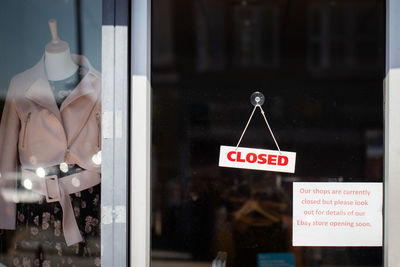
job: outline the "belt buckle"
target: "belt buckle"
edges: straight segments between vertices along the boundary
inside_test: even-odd
[[[46,200],[48,203],[60,201],[61,197],[59,185],[58,180],[58,176],[54,175],[46,177],[45,178],[46,196]],[[50,197],[49,194],[49,182],[55,183],[57,189],[56,190],[57,194],[56,198],[54,197]]]

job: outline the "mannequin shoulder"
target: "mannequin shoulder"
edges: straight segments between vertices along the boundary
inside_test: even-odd
[[[27,70],[17,74],[12,78],[10,82],[9,91],[14,91],[15,93],[24,91],[32,85],[38,78],[39,77],[35,68],[31,68]]]

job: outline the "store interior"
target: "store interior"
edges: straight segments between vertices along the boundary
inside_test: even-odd
[[[383,182],[383,87],[385,52],[385,1],[350,1],[260,0],[247,1],[222,0],[214,1],[154,0],[152,10],[152,61],[151,74],[152,94],[151,219],[152,263],[156,266],[180,266],[198,266],[210,266],[219,251],[226,252],[228,267],[262,266],[261,256],[276,254],[290,266],[382,266],[382,247],[292,247],[292,182]],[[295,174],[218,167],[220,145],[236,146],[252,111],[250,96],[255,91],[263,92],[266,99],[263,108],[281,149],[298,153]],[[261,114],[256,111],[241,143],[243,147],[277,149]]]

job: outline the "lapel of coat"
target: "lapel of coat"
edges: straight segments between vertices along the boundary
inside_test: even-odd
[[[36,70],[37,70],[37,74],[36,74],[38,78],[32,84],[25,92],[25,96],[32,101],[36,103],[46,109],[52,112],[61,123],[62,123],[60,112],[55,101],[54,96],[48,81],[45,74],[44,68],[43,57],[40,63],[35,66]]]
[[[67,134],[68,145],[69,143],[70,145],[79,134],[87,122],[90,115],[98,99],[100,84],[99,80],[90,70],[78,85],[72,92],[63,102],[60,108],[62,120],[63,118],[64,128]]]
[[[34,75],[38,78],[25,90],[25,96],[32,101],[53,113],[60,123],[67,135],[68,144],[74,141],[73,140],[80,132],[85,125],[92,110],[97,101],[100,90],[101,83],[100,78],[100,74],[93,68],[85,57],[76,55],[72,55],[72,59],[79,65],[82,65],[88,69],[88,72],[78,85],[64,101],[59,109],[57,105],[51,88],[46,76],[44,66],[44,57],[34,68]]]

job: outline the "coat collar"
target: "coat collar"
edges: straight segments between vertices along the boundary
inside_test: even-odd
[[[89,71],[72,92],[63,102],[60,108],[58,108],[51,88],[46,76],[44,62],[44,56],[33,68],[36,78],[30,86],[29,85],[25,92],[26,97],[41,106],[47,109],[53,113],[61,123],[63,122],[61,113],[72,103],[81,96],[88,95],[93,99],[91,106],[95,105],[99,91],[99,85],[93,86],[94,80],[101,75],[95,70],[84,56],[75,55],[71,55],[76,64],[83,66]]]

